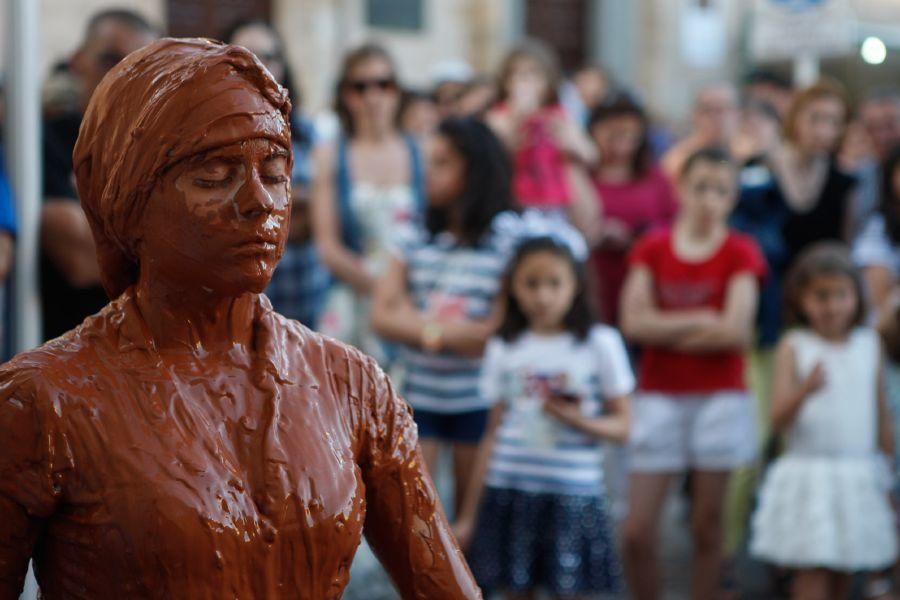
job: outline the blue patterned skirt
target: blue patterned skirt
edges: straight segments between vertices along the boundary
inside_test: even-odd
[[[469,565],[479,584],[486,590],[526,591],[541,588],[560,596],[603,592],[617,592],[620,588],[621,570],[613,540],[612,528],[601,497],[532,493],[516,490],[486,487],[480,509],[478,522],[468,556]]]

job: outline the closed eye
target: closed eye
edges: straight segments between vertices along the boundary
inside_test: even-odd
[[[262,165],[260,177],[263,182],[269,184],[281,184],[288,181],[287,170],[287,165],[289,156],[288,153],[282,150],[277,150],[265,158]]]
[[[216,188],[227,187],[233,182],[237,169],[239,169],[240,161],[239,157],[224,156],[217,156],[205,161],[196,168],[193,183],[197,186],[203,188]]]
[[[195,178],[193,181],[194,185],[205,189],[222,188],[228,187],[233,181],[233,177],[230,175],[222,179]]]

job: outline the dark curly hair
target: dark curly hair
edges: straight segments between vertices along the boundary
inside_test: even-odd
[[[507,152],[502,143],[486,124],[472,117],[453,117],[444,120],[439,124],[436,135],[445,138],[463,158],[465,165],[465,183],[463,193],[451,207],[443,208],[428,206],[425,216],[425,226],[432,236],[447,230],[450,220],[450,211],[457,211],[461,226],[461,242],[467,245],[477,245],[483,236],[488,231],[495,216],[501,212],[511,209],[513,205],[511,190],[512,167]]]

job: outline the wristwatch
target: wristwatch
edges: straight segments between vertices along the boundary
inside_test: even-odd
[[[431,353],[436,353],[441,350],[443,333],[443,326],[435,322],[430,322],[425,324],[421,332],[421,345],[424,350]]]

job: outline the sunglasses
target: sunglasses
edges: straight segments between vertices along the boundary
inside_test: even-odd
[[[383,92],[394,91],[397,87],[397,81],[393,78],[380,78],[378,79],[349,81],[344,84],[345,88],[359,95],[364,95],[369,89],[376,89]]]

